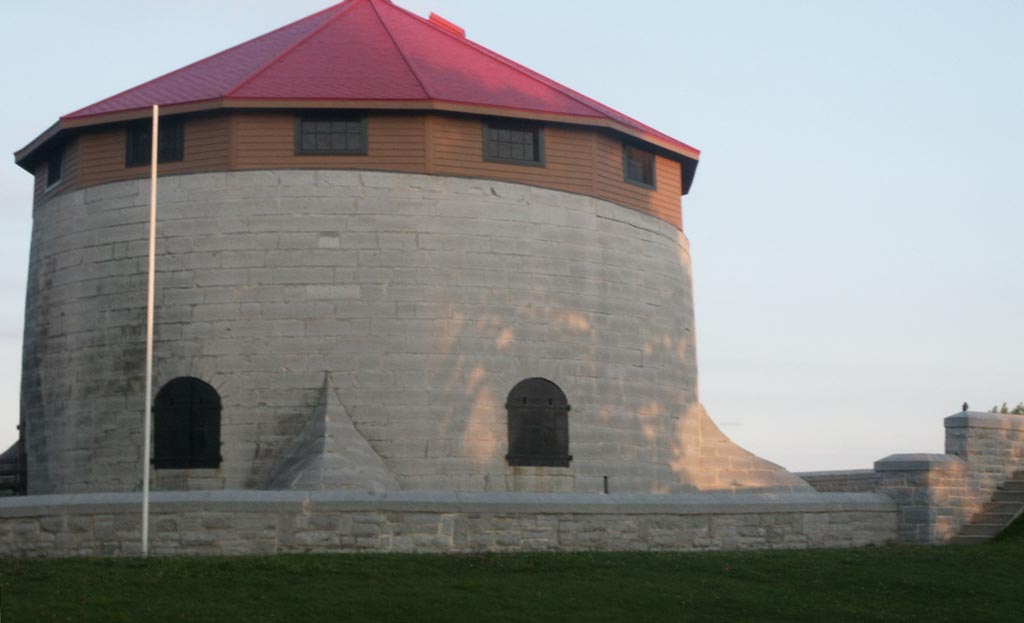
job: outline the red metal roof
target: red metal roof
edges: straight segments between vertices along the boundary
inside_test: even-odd
[[[698,158],[699,151],[466,39],[448,21],[423,19],[385,0],[348,0],[311,16],[62,117],[62,125],[88,125],[90,121],[102,122],[103,117],[147,109],[156,103],[164,107],[218,101],[228,107],[255,101],[364,102],[442,103],[492,109],[503,115],[520,111],[620,129],[691,158]]]

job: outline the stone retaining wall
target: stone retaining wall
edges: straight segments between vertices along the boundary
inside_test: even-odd
[[[321,492],[206,491],[153,493],[151,507],[151,553],[158,555],[226,555],[319,552],[431,552],[442,553],[599,550],[668,551],[728,549],[849,547],[888,543],[896,538],[896,505],[880,494],[723,494],[641,495],[402,492],[377,495],[339,491]],[[127,556],[140,554],[141,495],[134,493],[33,496],[0,500],[0,557]]]

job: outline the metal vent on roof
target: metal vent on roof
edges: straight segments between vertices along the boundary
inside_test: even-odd
[[[429,21],[433,24],[452,34],[462,38],[466,38],[466,31],[461,27],[432,12],[429,14]]]

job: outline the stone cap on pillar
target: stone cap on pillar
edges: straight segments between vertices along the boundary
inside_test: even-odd
[[[896,471],[928,471],[938,469],[947,469],[958,466],[964,465],[964,461],[959,457],[947,454],[934,454],[917,453],[913,454],[893,454],[879,460],[874,463],[875,472]]]
[[[984,428],[995,429],[1024,430],[1024,416],[1012,414],[966,411],[949,416],[944,419],[945,428]]]

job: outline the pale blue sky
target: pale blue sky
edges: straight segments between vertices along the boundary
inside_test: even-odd
[[[865,467],[891,452],[942,452],[942,420],[966,400],[979,409],[1024,398],[1024,4],[1013,0],[974,2],[905,1],[545,1],[399,0],[399,4],[424,16],[432,10],[466,28],[468,37],[703,150],[694,190],[684,201],[685,229],[693,247],[701,398],[724,431],[750,450],[795,470]],[[0,136],[9,155],[68,112],[326,7],[330,2],[309,0],[39,1],[0,8],[0,64],[8,93],[0,102]],[[16,437],[22,318],[31,212],[31,178],[9,160],[0,169],[0,196],[7,214],[0,236],[0,447]]]

